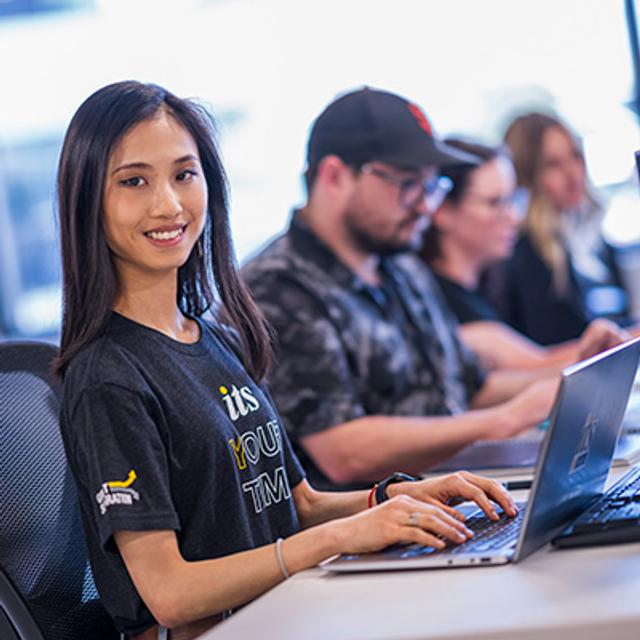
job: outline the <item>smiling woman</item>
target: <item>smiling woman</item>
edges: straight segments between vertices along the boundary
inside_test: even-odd
[[[62,344],[57,369],[65,378],[61,430],[82,507],[83,524],[96,583],[104,605],[120,631],[136,640],[155,640],[169,628],[172,640],[189,640],[290,575],[336,554],[374,551],[403,540],[443,548],[444,541],[465,542],[471,534],[447,501],[456,496],[477,500],[493,520],[498,518],[488,498],[498,501],[511,516],[517,511],[499,484],[468,474],[391,485],[381,498],[398,495],[373,509],[374,491],[334,494],[315,491],[307,482],[262,380],[271,356],[265,323],[238,277],[229,232],[225,177],[206,112],[157,86],[126,82],[107,86],[89,97],[74,115],[65,139],[59,168],[59,201],[65,300]],[[214,302],[214,289],[219,303],[209,322],[200,317]]]
[[[239,328],[239,337],[249,358],[245,363],[249,371],[259,376],[266,368],[268,354],[266,334],[254,305],[235,272],[227,211],[226,179],[214,141],[212,120],[200,106],[180,99],[154,85],[126,82],[107,86],[90,97],[75,114],[67,133],[61,155],[58,182],[64,284],[63,320],[60,357],[56,368],[62,373],[73,356],[104,330],[113,309],[125,304],[127,289],[142,290],[151,284],[146,278],[151,277],[155,286],[160,286],[158,276],[150,276],[144,265],[177,269],[177,278],[170,282],[182,313],[199,315],[213,303],[214,294],[206,274],[210,268],[215,277],[215,285],[229,317]],[[132,278],[117,278],[118,267],[136,276]],[[165,236],[176,232],[174,225],[185,227],[174,240]],[[156,134],[164,144],[153,143]],[[200,238],[196,251],[193,244]]]

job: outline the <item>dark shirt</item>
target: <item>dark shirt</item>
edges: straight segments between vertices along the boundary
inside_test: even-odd
[[[156,623],[135,589],[112,537],[115,531],[175,530],[181,555],[188,561],[216,558],[268,544],[298,531],[298,520],[290,491],[304,478],[268,395],[249,378],[220,325],[199,322],[201,337],[195,344],[183,344],[114,313],[104,334],[74,358],[65,377],[61,425],[66,451],[78,488],[82,518],[96,584],[103,604],[121,632],[134,635]]]
[[[369,286],[356,277],[309,229],[298,214],[294,214],[289,230],[273,241],[243,268],[243,275],[254,297],[276,332],[276,363],[269,377],[270,390],[297,452],[312,484],[320,488],[335,487],[299,445],[300,438],[361,417],[375,415],[400,416],[449,415],[466,409],[470,400],[483,384],[484,376],[476,359],[457,339],[455,319],[447,309],[430,274],[416,257],[408,255],[383,258],[380,267],[382,282],[380,287]]]
[[[455,315],[458,321],[462,324],[479,321],[494,321],[501,322],[502,320],[495,309],[479,290],[469,289],[454,281],[434,271],[432,272],[449,306]]]
[[[590,302],[599,285],[580,274],[568,260],[568,288],[563,294],[557,293],[552,282],[552,273],[526,234],[519,239],[512,256],[503,266],[504,271],[502,279],[505,288],[494,292],[492,299],[501,316],[516,329],[542,345],[556,344],[579,337],[589,322],[600,315]],[[608,266],[610,274],[610,292],[618,292],[619,300],[617,312],[604,315],[621,324],[628,324],[628,304],[612,248],[603,243],[603,262]]]

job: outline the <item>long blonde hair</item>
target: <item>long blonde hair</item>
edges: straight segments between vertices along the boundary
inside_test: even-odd
[[[569,273],[568,256],[564,241],[564,230],[562,212],[541,190],[539,176],[542,165],[542,154],[544,135],[549,128],[558,128],[566,134],[582,157],[581,148],[575,136],[564,123],[553,117],[542,113],[528,113],[513,120],[505,133],[504,141],[511,151],[517,178],[518,185],[527,189],[530,195],[528,207],[522,229],[531,239],[533,245],[552,274],[552,285],[557,295],[561,296],[566,293],[569,285]],[[587,178],[585,198],[584,224],[595,223],[600,218],[601,206]]]

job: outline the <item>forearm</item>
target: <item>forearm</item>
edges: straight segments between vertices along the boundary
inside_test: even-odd
[[[557,366],[562,367],[576,360],[579,353],[578,341],[572,341],[549,347],[545,347],[536,343],[502,323],[490,321],[480,321],[463,324],[458,330],[461,338],[490,370],[502,369],[517,370],[543,369]]]
[[[455,416],[433,417],[406,417],[370,416],[357,419],[303,439],[302,444],[307,452],[330,479],[338,484],[358,482],[373,482],[397,470],[413,473],[419,473],[450,456],[477,439],[491,437],[492,428],[501,428],[504,423],[513,419],[503,407],[472,411]]]
[[[546,366],[552,366],[556,365],[560,367],[565,367],[578,360],[580,352],[579,344],[578,340],[572,340],[570,341],[547,347],[545,361]]]
[[[471,401],[471,407],[476,410],[495,406],[510,400],[534,382],[557,375],[562,369],[561,365],[557,364],[533,369],[525,369],[521,370],[507,369],[495,370],[488,374],[484,384]]]
[[[118,532],[115,539],[138,592],[158,622],[168,628],[174,628],[246,604],[270,589],[283,580],[274,544],[216,559],[190,562],[184,560],[179,552],[174,532],[158,531],[154,532]],[[330,523],[294,535],[284,541],[282,548],[287,570],[291,574],[313,566],[340,551],[340,544]]]
[[[356,514],[368,507],[368,499],[370,490],[343,492],[331,492],[317,491],[305,480],[293,489],[293,496],[299,520],[302,527],[306,528],[332,520]]]

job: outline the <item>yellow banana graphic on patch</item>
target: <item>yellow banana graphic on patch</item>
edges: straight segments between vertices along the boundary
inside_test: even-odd
[[[130,486],[136,480],[137,476],[134,470],[131,470],[128,475],[127,480],[123,481],[112,481],[105,483],[111,488],[126,488]]]

